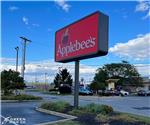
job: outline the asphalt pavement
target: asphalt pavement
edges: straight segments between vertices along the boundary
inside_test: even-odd
[[[2,118],[1,116],[1,121],[4,122],[4,117],[6,118],[11,117],[8,119],[15,122],[13,123],[17,123],[17,125],[33,125],[47,122],[54,121],[58,120],[63,119],[63,118],[52,115],[51,115],[44,113],[39,112],[35,110],[35,107],[40,106],[38,105],[42,102],[18,102],[16,103],[2,103],[1,108],[1,112]],[[15,124],[7,122],[4,124],[11,125],[15,125]]]
[[[115,111],[124,112],[134,114],[145,116],[149,116],[150,118],[150,96],[128,96],[122,97],[118,96],[108,97],[90,96],[79,96],[79,105],[82,106],[83,106],[90,103],[102,104],[106,104],[112,106]],[[66,101],[73,105],[74,103],[74,96],[72,95],[56,95],[44,94],[40,92],[29,92],[28,90],[27,94],[29,94],[37,96],[41,96],[46,101],[60,101],[58,100]]]
[[[62,118],[44,113],[39,112],[35,110],[35,107],[38,107],[41,103],[49,101],[54,101],[52,102],[59,101],[59,100],[68,102],[73,105],[74,103],[74,96],[72,95],[54,95],[46,94],[39,92],[35,92],[27,91],[24,93],[37,96],[40,96],[44,99],[41,101],[26,102],[6,103],[2,103],[1,106],[1,115],[5,117],[20,118],[25,118],[25,124],[22,125],[30,125],[37,124],[45,122],[53,121],[57,120],[62,119]],[[82,106],[92,103],[101,104],[106,104],[112,106],[115,111],[124,112],[139,115],[146,116],[150,117],[150,96],[145,97],[133,96],[120,97],[120,96],[109,97],[89,96],[79,96],[79,105]],[[5,120],[2,118],[1,116],[1,120]],[[12,124],[7,124],[10,125],[14,125]]]

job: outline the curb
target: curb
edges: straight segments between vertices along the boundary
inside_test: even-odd
[[[66,121],[75,119],[78,117],[70,115],[62,113],[57,112],[44,109],[36,107],[36,109],[34,110],[41,112],[49,114],[54,115],[65,118],[65,119],[55,121],[42,123],[38,124],[35,125],[45,125],[57,123]]]

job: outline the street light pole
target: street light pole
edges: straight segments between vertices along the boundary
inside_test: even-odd
[[[17,47],[19,46],[15,47],[16,53],[17,51],[16,56],[16,73],[18,70],[18,55],[19,47]]]
[[[28,40],[28,39],[24,37],[20,37],[23,41],[24,42],[23,47],[23,53],[22,58],[22,62],[21,75],[23,78],[24,80],[24,76],[25,66],[25,60],[26,46],[27,42],[31,42],[31,40]]]
[[[46,77],[47,73],[45,73],[45,92],[46,90],[46,83],[47,83],[46,79],[47,75]]]
[[[46,77],[47,73],[45,73],[45,85],[46,83]]]

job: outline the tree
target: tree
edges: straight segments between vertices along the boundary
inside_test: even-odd
[[[131,85],[140,86],[142,82],[142,77],[141,79],[140,75],[137,70],[134,66],[134,65],[129,64],[127,61],[122,61],[122,63],[116,63],[108,64],[104,66],[104,70],[105,70],[109,77],[110,78],[115,79],[119,79],[119,81],[115,84],[118,85],[126,85],[130,84]]]
[[[18,72],[14,71],[10,69],[9,71],[4,70],[4,71],[1,72],[1,87],[4,92],[4,95],[10,94],[13,90],[22,89],[26,86],[25,85],[22,77],[18,76],[21,74]]]
[[[73,80],[71,74],[67,71],[66,67],[65,69],[59,70],[59,73],[57,73],[54,79],[55,88],[59,88],[61,84],[63,84],[67,85],[72,86],[72,84]]]
[[[94,81],[90,84],[89,88],[90,86],[90,90],[91,89],[97,93],[98,93],[98,90],[104,90],[105,88],[105,83],[95,82]]]
[[[55,88],[59,88],[59,87],[61,83],[61,77],[59,73],[57,73],[55,77],[54,82]]]
[[[113,63],[104,65],[102,68],[97,69],[97,73],[96,73],[94,78],[92,82],[92,84],[97,83],[97,84],[104,83],[107,81],[105,80],[112,79],[119,79],[117,83],[115,84],[118,85],[126,85],[130,84],[131,85],[140,86],[142,82],[141,83],[142,79],[140,76],[140,75],[134,66],[134,65],[129,64],[127,61],[123,61],[120,63]]]
[[[98,90],[104,90],[106,85],[105,80],[108,79],[108,76],[106,72],[102,69],[101,70],[97,70],[97,72],[94,77],[94,79],[90,85],[90,88],[95,91],[98,92]]]

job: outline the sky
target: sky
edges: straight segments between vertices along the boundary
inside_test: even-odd
[[[23,36],[31,40],[32,42],[27,44],[26,57],[26,61],[25,80],[30,82],[35,80],[40,81],[45,81],[45,73],[47,73],[46,79],[48,82],[52,82],[54,78],[60,67],[67,68],[74,78],[74,62],[68,63],[55,63],[54,58],[55,32],[59,29],[73,22],[98,10],[105,14],[109,16],[109,51],[106,56],[87,59],[80,61],[80,78],[83,77],[87,83],[92,80],[97,68],[109,63],[117,63],[122,61],[120,60],[125,60],[134,65],[142,76],[150,76],[150,48],[150,23],[149,25],[150,17],[150,2],[146,1],[106,1],[108,2],[100,1],[74,1],[57,0],[53,1],[2,1],[1,4],[1,70],[7,69],[15,69],[16,53],[15,47],[19,45],[19,70],[20,72],[22,61],[22,47],[23,41],[18,37]]]

